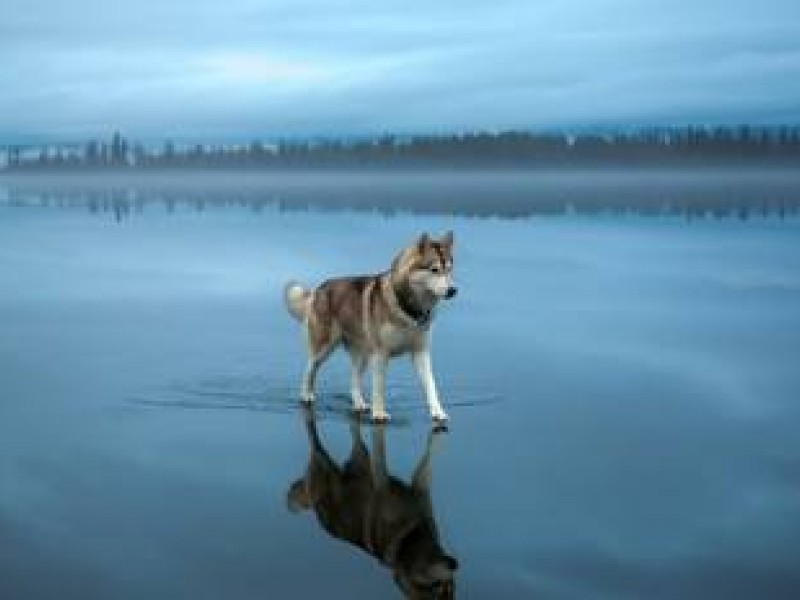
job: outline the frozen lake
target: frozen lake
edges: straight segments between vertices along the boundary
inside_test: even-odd
[[[135,189],[98,198],[53,183],[48,191],[14,188],[0,205],[0,598],[282,598],[401,597],[389,569],[357,548],[330,537],[312,512],[287,510],[289,488],[306,472],[310,449],[303,416],[295,400],[304,359],[299,329],[281,305],[282,284],[290,277],[312,284],[330,275],[382,271],[398,249],[423,231],[455,230],[458,297],[440,310],[434,333],[434,367],[452,423],[432,458],[431,502],[443,549],[458,559],[456,594],[466,598],[797,598],[800,580],[800,220],[766,193],[767,217],[756,202],[744,216],[734,202],[725,219],[664,211],[660,217],[608,212],[508,219],[405,213],[285,211],[279,203],[193,202],[191,195],[152,201]],[[396,419],[385,431],[388,469],[407,483],[428,442],[429,425],[409,361],[399,359],[390,367],[388,407]],[[350,452],[351,426],[346,415],[347,361],[338,354],[321,373],[317,428],[328,453],[341,462]],[[379,432],[365,423],[360,431],[370,451]],[[412,185],[399,208],[420,201]],[[649,198],[664,190],[644,185],[638,192]]]

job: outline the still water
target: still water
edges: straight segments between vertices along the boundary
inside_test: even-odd
[[[800,266],[800,218],[775,211],[728,216],[599,212],[503,219],[446,214],[360,212],[288,211],[279,203],[194,202],[191,196],[123,202],[52,185],[48,191],[7,192],[0,210],[0,598],[399,598],[404,576],[446,572],[453,575],[456,597],[472,598],[796,598],[800,588]],[[295,402],[304,359],[300,330],[281,305],[282,282],[293,277],[312,284],[330,275],[382,271],[398,249],[424,231],[454,229],[459,296],[441,309],[434,328],[434,368],[451,421],[450,431],[432,435],[409,361],[399,359],[390,366],[388,403],[395,420],[384,429],[347,418],[348,365],[343,355],[332,358],[321,375],[316,413],[304,413]],[[642,184],[642,199],[657,196],[663,188]]]

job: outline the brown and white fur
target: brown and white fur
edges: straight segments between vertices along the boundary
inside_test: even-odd
[[[286,284],[285,299],[289,312],[304,324],[309,356],[301,387],[301,400],[313,403],[316,374],[321,365],[338,345],[343,345],[351,356],[351,390],[353,409],[359,412],[369,410],[362,390],[362,378],[368,363],[372,366],[373,375],[372,398],[372,419],[380,422],[390,419],[385,404],[385,378],[389,359],[405,353],[410,354],[425,393],[431,416],[436,423],[444,423],[448,418],[441,404],[433,375],[429,348],[430,327],[436,305],[442,298],[452,298],[457,291],[453,281],[453,235],[450,231],[437,241],[425,234],[398,254],[387,271],[379,274],[328,279],[312,291],[294,282]]]

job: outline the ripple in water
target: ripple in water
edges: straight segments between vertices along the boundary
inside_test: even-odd
[[[293,414],[303,409],[295,388],[288,386],[276,386],[265,378],[251,377],[221,377],[194,382],[174,382],[169,385],[125,398],[128,403],[152,408],[196,410],[236,410],[282,414]],[[415,385],[399,383],[387,386],[387,402],[391,410],[393,426],[407,426],[414,422],[427,422],[429,417],[422,393]],[[315,411],[318,419],[348,420],[352,418],[351,399],[348,393],[319,391],[317,395]],[[458,410],[483,406],[503,401],[501,397],[472,388],[461,388],[455,387],[448,392],[455,399],[447,402],[448,409]]]

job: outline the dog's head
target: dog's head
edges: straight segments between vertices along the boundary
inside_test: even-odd
[[[405,280],[416,292],[434,297],[438,299],[455,297],[457,289],[454,283],[453,272],[454,263],[453,256],[454,237],[452,231],[448,231],[441,239],[437,240],[430,237],[427,233],[423,233],[416,242],[404,250],[395,260],[393,267],[396,277]]]
[[[427,562],[418,559],[404,569],[395,570],[395,581],[405,597],[410,599],[443,600],[455,598],[455,573],[458,567],[457,560],[445,554],[440,554]]]

